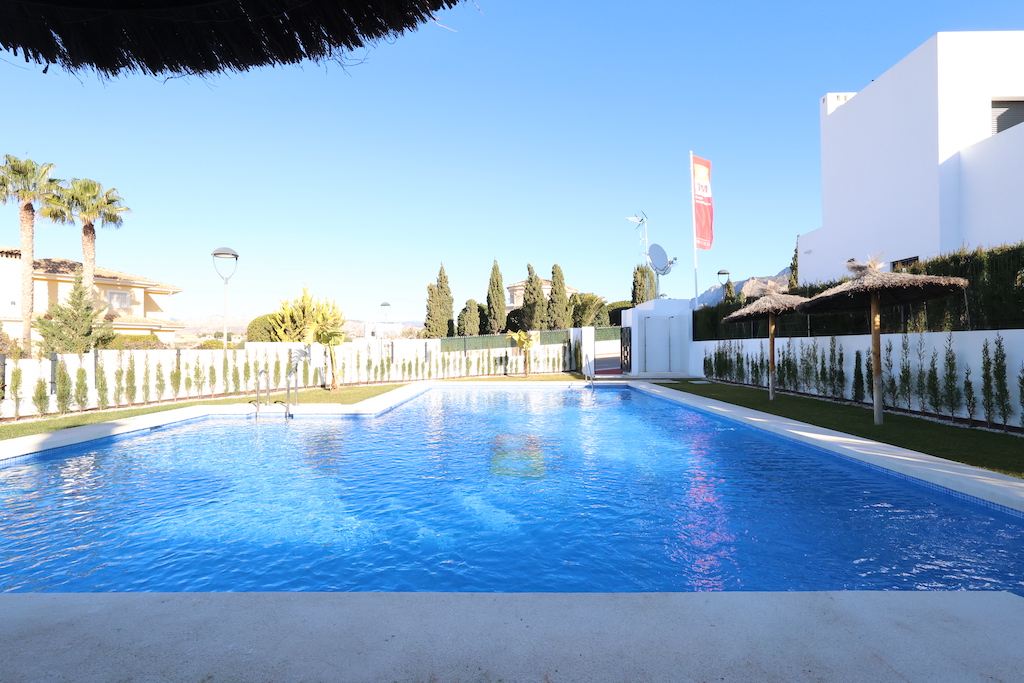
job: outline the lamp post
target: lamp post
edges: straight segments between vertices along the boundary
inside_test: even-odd
[[[730,271],[725,269],[721,269],[717,274],[720,284],[724,286],[730,275]],[[722,279],[724,275],[725,280]]]
[[[227,362],[227,326],[226,321],[228,290],[228,281],[236,271],[239,254],[232,249],[225,247],[221,247],[212,252],[212,257],[216,272],[224,280],[224,295],[222,329],[223,337],[224,361]],[[225,276],[220,271],[219,261],[230,259],[234,262],[230,273]],[[225,386],[227,386],[227,378],[225,378]]]

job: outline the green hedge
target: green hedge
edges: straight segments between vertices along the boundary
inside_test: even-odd
[[[1024,329],[1024,241],[1015,245],[1002,246],[987,250],[959,251],[918,263],[908,269],[911,273],[964,277],[970,282],[966,292],[916,305],[883,308],[881,314],[882,333],[1003,329]],[[782,337],[865,334],[869,332],[867,310],[809,316],[794,314],[777,317],[777,336]],[[739,309],[739,303],[727,304],[723,303],[693,311],[694,341],[767,337],[767,322],[722,324],[722,318]],[[791,293],[809,298],[842,282],[834,281],[812,286],[801,286]]]
[[[515,347],[517,343],[504,334],[499,335],[487,335],[460,337],[449,337],[440,339],[441,352],[446,353]]]

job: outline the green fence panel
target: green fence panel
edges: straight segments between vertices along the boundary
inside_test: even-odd
[[[620,327],[603,327],[595,329],[595,341],[611,341],[620,339]]]
[[[515,347],[517,343],[505,335],[485,335],[481,336],[453,337],[440,339],[441,353],[452,352],[463,352],[492,349]]]
[[[569,330],[551,330],[549,331],[541,331],[539,337],[539,342],[541,345],[562,344],[569,341]]]

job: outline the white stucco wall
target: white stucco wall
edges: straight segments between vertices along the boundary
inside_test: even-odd
[[[800,277],[804,282],[825,281],[845,275],[844,261],[880,255],[884,263],[912,257],[927,258],[966,247],[989,246],[1024,239],[1024,229],[1010,230],[1006,225],[1024,223],[1020,205],[1004,192],[1003,174],[1019,173],[1020,131],[1013,129],[991,136],[991,102],[1000,99],[1024,99],[1024,31],[938,33],[857,94],[840,103],[827,96],[821,102],[822,186],[822,228],[800,236]]]
[[[1024,125],[1018,125],[986,139],[964,150],[958,155],[961,175],[960,200],[961,233],[956,248],[962,244],[970,249],[983,245],[995,245],[1018,242],[1024,238],[1024,144]]]
[[[1021,407],[1017,377],[1024,364],[1024,330],[978,330],[954,332],[952,347],[956,355],[958,377],[962,385],[966,365],[971,367],[971,377],[979,407],[974,419],[981,419],[982,350],[985,340],[989,341],[990,353],[994,353],[994,345],[997,333],[1002,337],[1005,349],[1009,392],[1012,409],[1008,424],[1021,426]],[[918,368],[918,343],[923,340],[926,368],[934,350],[938,352],[937,368],[941,379],[944,372],[944,359],[948,332],[908,334],[912,372],[916,373]],[[864,358],[869,356],[871,347],[871,335],[848,335],[836,337],[838,347],[843,347],[847,383],[845,397],[850,399],[856,351],[860,350]],[[779,354],[783,346],[810,348],[811,344],[816,340],[820,351],[829,352],[830,337],[798,338],[776,339],[776,350]],[[898,375],[900,369],[903,334],[882,334],[881,339],[883,354],[887,344],[892,343],[893,372]],[[720,342],[714,341],[693,342],[691,354],[695,362],[701,365],[701,371],[693,374],[703,375],[703,360],[705,352],[713,352]],[[767,353],[768,343],[767,339],[741,339],[730,342],[735,346],[742,346],[744,353],[755,355],[763,348]],[[911,407],[916,410],[928,410],[915,400]],[[957,416],[966,418],[966,410],[962,407]]]
[[[694,370],[691,366],[692,326],[692,316],[691,299],[660,299],[646,302],[634,308],[623,311],[622,326],[631,328],[631,377],[650,377],[693,376]],[[703,372],[697,367],[697,373]]]

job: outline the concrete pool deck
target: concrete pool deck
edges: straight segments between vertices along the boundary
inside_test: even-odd
[[[433,593],[8,594],[0,597],[0,680],[10,683],[49,681],[101,682],[118,681],[264,682],[519,681],[724,681],[939,682],[1024,680],[1024,597],[994,592],[819,592],[813,593],[515,594]]]
[[[557,594],[409,593],[0,593],[0,681],[399,681],[935,681],[1024,680],[1024,597],[1002,592],[858,592]],[[1024,481],[641,382],[629,382],[635,388],[880,466],[1015,509],[1024,509]],[[0,442],[0,459],[213,414],[251,412],[251,405],[183,409]],[[310,414],[379,414],[431,387],[431,382],[392,391],[358,406],[301,407]],[[491,386],[517,386],[504,381]]]

